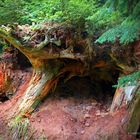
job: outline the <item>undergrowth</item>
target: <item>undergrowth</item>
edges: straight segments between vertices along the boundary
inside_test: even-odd
[[[117,87],[133,86],[136,86],[140,80],[140,70],[138,71],[137,71],[133,73],[126,76],[124,76],[120,78],[119,78],[118,83],[119,84],[112,86],[116,88]]]
[[[13,140],[22,140],[20,139],[24,140],[28,140],[29,138],[28,137],[28,133],[29,119],[27,118],[16,117],[13,121],[12,119],[11,121],[8,125],[10,129],[9,132],[10,130],[10,135],[12,139]]]

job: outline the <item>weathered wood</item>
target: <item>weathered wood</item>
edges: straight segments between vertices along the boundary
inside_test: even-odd
[[[16,115],[23,115],[27,113],[31,113],[36,106],[37,106],[38,102],[44,98],[56,82],[58,77],[66,72],[73,73],[68,75],[71,77],[76,74],[79,75],[84,75],[85,70],[88,66],[88,71],[90,71],[101,69],[101,71],[99,70],[99,75],[101,75],[103,79],[112,81],[111,75],[109,78],[109,73],[112,69],[113,68],[119,68],[117,67],[116,58],[115,60],[110,57],[110,52],[105,49],[100,52],[102,53],[94,52],[92,45],[92,40],[86,39],[84,39],[80,36],[75,37],[71,34],[67,39],[62,38],[65,42],[65,46],[60,46],[63,47],[58,49],[58,53],[54,48],[54,52],[48,51],[50,50],[52,46],[48,43],[52,42],[52,38],[48,38],[46,33],[45,35],[46,37],[44,41],[40,42],[41,43],[37,45],[39,46],[31,47],[25,47],[23,46],[7,33],[1,30],[0,31],[0,38],[4,39],[11,44],[27,57],[31,63],[34,69],[34,72],[31,80],[28,87],[23,96],[20,100],[16,106],[15,111],[16,109]],[[118,104],[116,105],[120,106],[122,102],[123,98],[123,94],[118,93],[116,92],[113,102]],[[77,63],[73,62],[68,64],[68,65],[64,62],[62,62],[62,58],[64,60],[76,60]],[[51,66],[49,61],[54,61],[56,60],[58,61],[52,65],[54,66]],[[111,108],[111,111],[114,111],[116,107],[115,103]],[[124,69],[127,67],[121,67],[122,66],[118,65],[120,68]],[[51,46],[46,46],[49,48],[44,48],[47,44]],[[100,73],[106,73],[103,76]],[[60,62],[64,66],[59,65]],[[76,49],[75,53],[73,50],[76,48]],[[96,58],[95,54],[98,54]],[[62,68],[60,71],[60,66]],[[59,38],[57,38],[57,42]],[[53,44],[57,45],[56,43]]]
[[[1,29],[0,30],[0,38],[2,38],[6,40],[8,42],[14,47],[17,49],[27,57],[31,56],[29,54],[30,51],[29,48],[26,48],[22,46],[22,44],[11,36],[5,31]]]
[[[137,87],[135,86],[128,86],[124,87],[118,87],[116,90],[113,100],[111,105],[110,112],[113,112],[120,108],[123,104],[127,104],[132,101],[132,99],[135,93],[134,93]]]
[[[70,65],[68,64],[61,68],[61,63],[59,63],[59,61],[50,62],[42,63],[44,62],[38,60],[34,61],[35,65],[34,66],[34,71],[31,79],[29,83],[29,85],[24,94],[18,101],[13,109],[13,114],[11,114],[12,118],[14,116],[27,116],[32,113],[32,112],[42,100],[43,99],[44,99],[52,88],[56,86],[59,79],[65,72],[69,72],[70,74],[77,75],[83,75],[85,71],[84,66],[80,63],[74,63]]]
[[[117,89],[113,98],[112,105],[111,103],[110,111],[111,113],[115,111],[121,107],[124,97],[123,88],[117,88]]]
[[[0,38],[2,38],[6,40],[8,42],[14,47],[16,48],[21,52],[28,58],[31,63],[32,63],[32,59],[41,59],[45,60],[52,59],[61,59],[59,58],[64,59],[64,58],[71,59],[77,59],[75,60],[79,59],[82,60],[87,57],[89,56],[85,56],[78,53],[75,53],[75,54],[69,51],[66,51],[70,49],[63,50],[58,53],[50,53],[41,49],[41,48],[45,47],[44,46],[47,42],[46,40],[39,44],[40,48],[39,46],[40,49],[37,48],[39,47],[35,48],[23,47],[21,43],[11,36],[5,31],[1,29],[0,30]]]
[[[55,78],[55,75],[52,70],[51,72],[50,69],[46,70],[46,72],[40,71],[38,71],[34,70],[31,80],[28,87],[25,92],[23,96],[21,98],[16,105],[14,109],[14,116],[25,116],[26,114],[30,114],[36,107],[41,101],[48,93],[52,87],[53,87],[57,80],[57,78]]]
[[[129,109],[128,107],[129,115],[129,121],[127,127],[128,132],[130,132],[132,134],[136,135],[140,125],[140,85],[138,85],[136,90],[135,91],[135,95],[131,103],[130,104]]]
[[[81,63],[80,65],[76,63],[76,66],[72,64],[72,65],[69,66],[65,65],[61,71],[60,70],[61,65],[61,61],[57,61],[57,63],[55,60],[59,58],[75,59],[79,60],[82,57],[83,60],[83,56],[75,54],[72,53],[66,50],[62,50],[61,52],[57,53],[50,53],[44,50],[40,49],[35,49],[27,47],[27,48],[22,46],[22,45],[7,33],[5,31],[1,30],[0,31],[0,38],[2,38],[6,40],[8,42],[14,47],[16,48],[28,58],[32,65],[34,69],[34,71],[30,82],[29,85],[24,94],[21,98],[17,103],[13,109],[13,114],[10,115],[13,116],[26,116],[26,114],[30,114],[47,94],[48,94],[50,90],[57,82],[59,78],[60,75],[68,71],[72,73],[83,74],[83,65],[81,70]],[[53,61],[51,60],[51,63],[50,60],[51,59],[56,59]],[[44,43],[43,41],[43,45],[44,47]]]

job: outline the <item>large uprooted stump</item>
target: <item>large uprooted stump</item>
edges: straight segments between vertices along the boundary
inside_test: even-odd
[[[53,37],[54,38],[49,37],[54,33],[50,33],[48,32],[52,32],[57,28],[47,29],[45,40],[43,41],[39,44],[38,45],[29,47],[23,46],[12,37],[8,35],[5,31],[1,31],[0,33],[0,37],[4,39],[14,47],[18,49],[21,52],[28,58],[32,65],[34,69],[32,77],[28,87],[25,92],[23,96],[18,102],[15,106],[13,112],[12,116],[25,116],[33,111],[39,103],[47,94],[54,85],[56,85],[59,78],[62,74],[66,73],[66,72],[70,74],[70,76],[75,75],[80,75],[84,74],[84,70],[85,70],[84,66],[80,60],[80,59],[84,59],[84,54],[76,53],[71,52],[74,47],[73,45],[75,45],[71,38],[70,39],[70,44],[66,44],[69,46],[59,46],[61,45],[56,43],[57,41],[61,43],[60,40],[54,40],[53,42],[53,39],[58,39]],[[80,46],[82,50],[84,46]],[[63,35],[64,37],[64,33],[60,33]],[[72,36],[68,35],[71,37],[73,36],[71,35]]]
[[[122,72],[127,73],[132,72],[137,68],[132,64],[136,60],[132,59],[134,55],[130,55],[132,52],[131,48],[126,54],[122,56],[123,51],[124,53],[126,48],[124,48],[116,43],[112,48],[108,44],[98,47],[93,45],[92,37],[88,36],[88,33],[81,28],[81,32],[70,25],[57,25],[57,24],[53,26],[43,25],[41,29],[32,30],[30,26],[27,25],[23,26],[15,26],[14,30],[10,28],[7,28],[0,30],[0,37],[8,44],[17,49],[28,58],[33,68],[32,78],[29,83],[27,88],[22,96],[13,107],[11,111],[10,117],[14,118],[18,118],[27,117],[33,112],[40,103],[47,95],[51,89],[55,89],[55,88],[61,76],[67,75],[66,80],[74,76],[85,76],[87,75],[94,79],[98,79],[99,78],[105,81],[114,82],[113,76],[118,77],[119,73]],[[138,106],[137,101],[134,106]],[[129,126],[130,129],[134,126]],[[133,111],[132,113],[132,118],[133,118]],[[130,121],[134,120],[130,118]]]

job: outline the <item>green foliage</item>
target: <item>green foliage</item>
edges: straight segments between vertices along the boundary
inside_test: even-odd
[[[80,21],[80,22],[83,21],[85,22],[85,19],[94,11],[94,7],[93,6],[91,7],[90,3],[85,0],[75,0],[77,1],[73,0],[70,0],[68,4],[68,6],[66,10],[67,15],[66,16],[67,20],[74,21],[72,22],[77,21],[77,22]]]
[[[29,3],[27,2],[23,10],[24,14],[24,16],[22,16],[22,22],[25,23],[29,23],[36,22],[34,23],[49,21],[53,21],[51,20],[57,21],[61,19],[63,12],[62,14],[61,4],[61,0],[47,0],[49,1],[43,0],[39,1],[37,0],[33,0]]]
[[[134,41],[134,40],[138,40],[139,38],[140,33],[138,32],[140,28],[140,24],[139,21],[132,20],[132,21],[130,20],[128,21],[124,21],[121,25],[117,25],[117,26],[108,30],[99,37],[99,38],[95,41],[99,43],[110,42],[114,43],[116,40],[120,40],[118,41],[122,44],[127,44]]]
[[[0,17],[0,25],[5,24],[17,22],[20,22],[20,18],[22,15],[22,7],[24,3],[24,1],[22,0],[0,0],[0,14],[1,12]]]
[[[118,81],[118,84],[112,87],[124,87],[129,85],[133,86],[131,85],[136,85],[140,79],[140,70],[138,71],[133,73],[129,75],[121,77]]]
[[[22,17],[22,21],[28,23],[36,22],[34,23],[46,22],[50,21],[57,22],[70,21],[78,23],[85,20],[85,18],[91,14],[94,10],[96,5],[94,1],[92,1],[92,7],[88,0],[51,0],[45,1],[47,0],[42,0],[40,1],[33,1],[29,4],[30,3],[26,3],[26,5],[24,9],[24,14],[26,14]]]
[[[113,27],[109,27],[109,29],[104,32],[96,41],[96,42],[101,43],[107,42],[111,42],[113,43],[118,40],[121,44],[127,44],[134,41],[139,39],[140,35],[139,28],[140,30],[140,2],[139,2],[136,0],[132,1],[131,5],[129,1],[128,0],[125,4],[123,0],[116,0],[114,1],[108,0],[105,6],[112,10],[111,14],[110,14],[111,18],[113,15],[111,15],[113,13],[119,12],[120,14],[120,16],[116,16],[115,20],[116,20],[114,25],[116,24],[116,26],[112,28]],[[106,22],[105,25],[107,25]],[[112,22],[111,25],[113,25]],[[117,21],[118,19],[118,22],[116,22]]]
[[[121,21],[121,16],[119,12],[117,11],[118,12],[114,11],[112,12],[109,8],[105,7],[102,8],[102,7],[98,9],[96,13],[92,15],[87,17],[87,21],[93,25],[93,27],[91,28],[95,29],[99,29],[97,30],[101,29],[99,30],[108,29],[110,27],[114,26],[115,25],[120,21]]]
[[[0,12],[2,13],[0,16],[0,24],[6,24],[16,22],[23,24],[41,23],[44,22],[65,22],[67,21],[80,27],[85,28],[93,34],[97,31],[99,37],[96,41],[96,43],[113,42],[118,41],[123,44],[126,44],[134,41],[138,39],[140,34],[139,30],[140,28],[140,4],[139,0],[133,0],[128,1],[120,0],[46,0],[0,0]]]

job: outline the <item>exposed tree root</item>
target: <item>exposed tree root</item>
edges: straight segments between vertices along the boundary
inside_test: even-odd
[[[93,47],[93,40],[87,37],[82,39],[82,30],[76,34],[76,30],[70,27],[63,28],[65,26],[59,26],[50,28],[46,26],[39,35],[37,31],[31,35],[31,37],[23,46],[22,44],[24,43],[22,37],[26,37],[26,35],[30,35],[30,33],[26,33],[23,35],[22,33],[16,34],[18,39],[22,42],[18,42],[10,33],[0,29],[0,38],[4,39],[9,44],[13,47],[17,49],[28,58],[33,68],[33,72],[32,77],[29,83],[27,88],[22,96],[18,100],[15,104],[10,111],[10,119],[12,118],[9,124],[12,128],[11,132],[13,136],[12,140],[20,139],[24,135],[27,133],[28,119],[32,113],[41,102],[48,94],[50,90],[55,88],[61,76],[65,74],[67,75],[65,82],[69,79],[74,76],[83,76],[90,75],[91,77],[96,79],[99,78],[105,81],[113,82],[112,75],[116,75],[113,73],[118,72],[116,73],[127,71],[126,73],[133,72],[136,68],[135,66],[131,66],[132,62],[130,58],[129,66],[125,59],[122,63],[117,55],[110,49],[109,51],[103,48],[101,52]],[[139,102],[139,98],[139,96],[134,104],[134,109],[137,109],[131,111],[131,117],[130,121],[131,123],[135,115],[137,118],[133,124],[134,125],[129,126],[129,130],[139,127],[134,127],[137,119],[139,122],[139,114],[135,114],[135,111],[137,112]],[[19,31],[17,29],[15,32]],[[37,40],[34,42],[32,41]],[[115,70],[115,72],[112,71]]]

